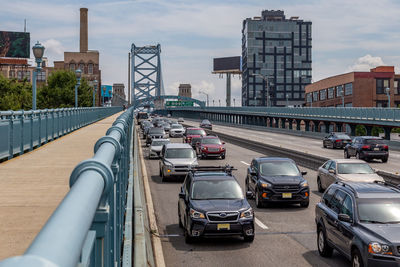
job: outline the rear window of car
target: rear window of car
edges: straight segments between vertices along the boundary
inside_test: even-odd
[[[201,135],[205,136],[206,134],[204,130],[200,129],[187,129],[187,130],[186,134],[189,135]]]
[[[386,143],[385,140],[379,139],[365,139],[365,143],[368,144],[384,144]]]
[[[149,131],[150,134],[163,134],[163,129],[161,128],[151,128]]]
[[[347,135],[343,134],[340,134],[336,135],[337,138],[342,139],[349,139],[351,138]]]
[[[202,124],[211,124],[209,120],[204,120],[203,119]]]

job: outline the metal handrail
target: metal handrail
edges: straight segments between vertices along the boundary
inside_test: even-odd
[[[95,153],[93,157],[78,164],[73,171],[70,178],[70,190],[23,255],[10,258],[0,262],[0,267],[39,266],[61,266],[65,267],[80,266],[122,266],[123,229],[126,206],[127,192],[132,135],[133,109],[131,108],[118,117],[113,126],[109,128],[106,135],[98,140],[94,148]]]
[[[22,110],[16,111],[0,111],[0,160],[10,159],[17,155],[21,155],[26,151],[30,151],[48,142],[82,127],[121,111],[122,107],[87,107],[83,108],[66,108],[54,109],[32,110],[26,111]]]

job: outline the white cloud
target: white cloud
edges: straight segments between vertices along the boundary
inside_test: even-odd
[[[382,66],[385,65],[381,57],[374,57],[368,54],[364,56],[359,58],[358,58],[354,64],[347,69],[350,71],[369,71],[369,70],[378,66]]]
[[[53,39],[49,39],[43,42],[43,46],[45,47],[45,53],[44,55],[52,61],[63,60],[63,56],[64,54],[65,48],[61,43],[60,41]]]

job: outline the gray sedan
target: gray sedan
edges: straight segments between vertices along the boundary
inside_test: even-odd
[[[362,160],[352,159],[331,159],[324,163],[318,170],[318,175],[317,179],[318,189],[319,192],[323,192],[329,185],[338,181],[365,182],[384,181],[384,179],[375,172],[366,162]]]

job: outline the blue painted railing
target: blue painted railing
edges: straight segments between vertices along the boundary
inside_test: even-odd
[[[31,150],[68,133],[99,120],[121,111],[123,107],[111,107],[105,108],[101,107],[89,108],[69,108],[22,111],[0,111],[0,160],[7,159],[11,159],[15,155],[24,153],[24,151]]]
[[[208,107],[204,108],[194,107],[176,107],[174,108],[167,108],[161,111],[168,112],[176,112],[181,114],[185,113],[193,113],[200,114],[200,112],[236,115],[248,115],[273,117],[295,119],[325,121],[378,125],[383,126],[400,127],[400,108],[377,108],[327,107],[322,108],[296,107]]]
[[[128,205],[130,212],[132,208],[132,192],[127,190],[128,186],[132,181],[129,176],[131,166],[133,140],[132,135],[134,127],[133,122],[133,109],[131,108],[119,116],[104,136],[97,141],[94,148],[95,153],[93,157],[78,164],[73,171],[70,177],[70,190],[23,255],[6,259],[0,263],[0,267],[32,267],[39,266],[44,267],[61,266],[65,267],[80,266],[104,266],[108,267],[123,266],[132,266],[130,259],[123,256],[123,251],[128,251],[130,257],[132,248],[129,235],[124,237],[124,233],[132,233],[132,223],[127,223],[124,230],[125,213]],[[132,189],[132,183],[128,187]]]

